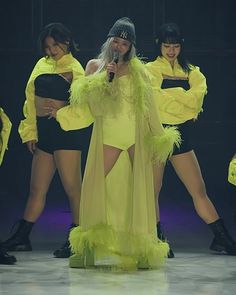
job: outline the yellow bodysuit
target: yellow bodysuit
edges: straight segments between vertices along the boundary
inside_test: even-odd
[[[121,105],[121,109],[118,115],[116,116],[111,115],[107,114],[103,117],[103,143],[123,150],[127,150],[130,147],[135,143],[135,123],[134,106],[134,102],[132,98],[132,94],[130,84],[130,80],[128,75],[125,75],[118,78],[119,87],[121,90],[121,98],[122,96]]]

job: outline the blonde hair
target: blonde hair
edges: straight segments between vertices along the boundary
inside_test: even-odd
[[[101,51],[97,58],[101,60],[101,62],[99,67],[96,72],[97,73],[102,71],[108,63],[110,63],[113,59],[113,54],[114,54],[112,49],[111,44],[114,39],[114,37],[109,37],[106,41],[101,47]],[[124,61],[129,61],[134,57],[136,57],[136,49],[134,45],[132,44],[131,43],[130,48],[123,58]]]

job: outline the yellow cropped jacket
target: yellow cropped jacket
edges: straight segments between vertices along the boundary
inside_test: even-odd
[[[169,62],[163,57],[158,57],[155,61],[147,63],[146,66],[149,72],[154,92],[155,100],[156,101],[162,123],[169,124],[179,124],[191,119],[196,119],[198,115],[202,110],[203,100],[207,92],[207,88],[205,76],[201,73],[199,67],[191,65],[191,71],[188,73],[184,72],[176,59],[173,69]],[[190,90],[186,90],[181,87],[177,87],[165,89],[161,89],[162,82],[164,76],[186,79],[188,80],[190,86]]]
[[[84,76],[84,70],[78,60],[73,57],[71,53],[70,53],[63,56],[60,60],[56,61],[51,58],[44,57],[39,60],[36,64],[31,74],[27,84],[25,92],[26,96],[26,100],[24,104],[23,111],[25,119],[21,121],[18,130],[23,143],[33,140],[39,141],[38,140],[36,121],[35,96],[34,80],[38,76],[42,74],[49,73],[59,73],[72,72],[73,76],[73,80],[72,83],[77,80],[82,76]],[[83,109],[83,113],[79,108],[72,108],[68,105],[60,109],[57,113],[57,120],[60,124],[63,129],[67,130],[78,129],[83,128],[89,126],[93,122],[93,118],[88,109]]]
[[[2,122],[2,128],[0,136],[0,165],[2,164],[3,158],[8,145],[8,142],[11,130],[12,124],[10,121],[10,120],[2,108],[0,108],[0,119]]]

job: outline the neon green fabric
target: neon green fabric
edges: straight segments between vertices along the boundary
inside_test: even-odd
[[[153,268],[159,267],[163,262],[169,250],[168,244],[157,239],[156,232],[156,223],[152,167],[153,161],[164,161],[172,152],[174,143],[179,143],[179,134],[176,129],[168,129],[172,136],[167,135],[160,122],[153,99],[150,81],[144,65],[135,57],[129,63],[128,75],[130,80],[128,91],[123,89],[120,78],[115,78],[112,83],[107,82],[107,77],[105,72],[86,77],[72,88],[71,105],[78,105],[82,107],[88,105],[95,119],[84,178],[82,186],[82,192],[80,208],[80,226],[72,230],[70,236],[71,247],[75,255],[69,259],[71,267],[88,267],[92,264],[101,267],[110,267],[114,269],[132,270],[140,267]],[[103,149],[104,138],[103,133],[106,121],[102,118],[110,117],[116,119],[125,112],[122,100],[128,96],[132,105],[131,109],[135,118],[135,151],[133,167],[131,165],[127,149],[122,152],[114,167],[105,178],[104,174]],[[148,145],[151,140],[153,142],[152,147]]]
[[[228,172],[228,182],[236,186],[236,158],[234,158],[230,161],[229,165]]]
[[[36,64],[31,74],[27,84],[25,92],[26,96],[26,100],[24,104],[23,112],[24,112],[25,119],[21,121],[18,130],[23,143],[32,140],[38,140],[36,121],[36,112],[34,98],[35,100],[34,87],[34,81],[36,77],[42,74],[49,73],[59,73],[72,72],[73,76],[73,81],[78,79],[84,75],[84,71],[80,63],[70,53],[63,56],[60,60],[56,61],[51,58],[42,57]],[[69,105],[65,107],[60,109],[57,113],[57,119],[63,129],[68,130],[83,128],[89,126],[93,120],[93,119],[88,109],[81,112],[80,108],[75,108],[71,109]]]
[[[189,74],[184,72],[176,59],[173,69],[169,62],[163,57],[158,57],[155,61],[147,63],[146,67],[149,72],[153,87],[155,96],[155,101],[159,110],[161,122],[167,124],[179,124],[191,119],[196,119],[198,115],[202,110],[203,100],[207,92],[206,80],[204,76],[200,71],[199,67],[195,66],[191,66],[191,70]],[[163,80],[163,75],[171,77],[179,77],[188,79],[190,87],[187,91],[180,87],[171,88],[165,89],[161,89],[161,85]]]
[[[0,119],[2,122],[2,128],[0,138],[0,166],[2,163],[5,152],[6,151],[8,146],[8,142],[12,126],[10,120],[2,108],[0,108]]]

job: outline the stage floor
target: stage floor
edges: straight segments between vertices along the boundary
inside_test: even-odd
[[[56,294],[73,295],[167,295],[236,295],[236,256],[231,256],[212,254],[208,248],[214,236],[209,228],[197,215],[194,209],[190,198],[185,198],[184,193],[176,193],[172,199],[163,198],[161,209],[162,224],[166,235],[170,241],[176,257],[172,259],[167,259],[165,267],[159,270],[141,271],[123,274],[104,272],[96,270],[71,269],[68,265],[68,259],[62,259],[54,258],[52,254],[54,250],[61,246],[65,240],[67,230],[71,220],[71,214],[68,209],[67,199],[62,197],[56,202],[52,194],[48,196],[47,206],[34,227],[30,238],[33,248],[33,252],[12,252],[18,260],[16,264],[11,266],[0,265],[0,294],[19,295],[52,295]],[[22,199],[18,199],[12,194],[2,194],[0,208],[0,239],[4,240],[10,236],[12,224],[20,219],[25,205]],[[236,238],[235,215],[235,207],[226,202],[228,194],[224,194],[224,198],[218,199],[223,201],[216,204],[232,236]]]
[[[94,295],[98,294],[105,295],[165,295],[170,294],[176,295],[180,294],[213,295],[231,295],[236,294],[236,257],[232,257],[199,252],[175,252],[176,256],[174,259],[167,259],[165,267],[159,270],[140,271],[132,273],[115,273],[103,272],[95,270],[72,269],[68,267],[68,259],[61,259],[53,258],[50,250],[36,250],[31,252],[14,252],[18,260],[16,264],[12,266],[8,266],[0,265],[0,294],[31,295],[41,295],[45,294]]]

